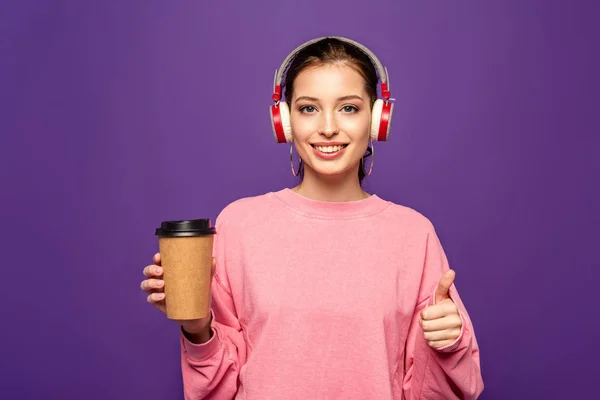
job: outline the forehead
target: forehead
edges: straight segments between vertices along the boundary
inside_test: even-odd
[[[307,96],[322,98],[333,97],[337,97],[352,94],[366,96],[365,80],[357,70],[349,65],[341,64],[326,64],[306,68],[299,73],[294,82],[294,97]]]

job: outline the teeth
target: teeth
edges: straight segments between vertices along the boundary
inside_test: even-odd
[[[336,145],[338,146],[313,146],[319,151],[325,153],[333,153],[341,150],[344,146],[340,145]]]

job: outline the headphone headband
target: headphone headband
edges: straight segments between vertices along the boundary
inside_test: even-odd
[[[273,101],[278,102],[281,98],[281,85],[283,80],[283,76],[288,66],[301,50],[315,43],[324,39],[336,39],[354,46],[367,55],[371,62],[377,70],[379,78],[381,82],[381,90],[382,96],[386,101],[390,98],[389,79],[386,68],[381,63],[377,57],[365,46],[357,42],[347,38],[336,36],[325,36],[310,40],[297,47],[285,58],[280,67],[281,68],[275,70],[274,84]]]

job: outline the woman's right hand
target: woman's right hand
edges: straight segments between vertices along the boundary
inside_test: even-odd
[[[147,301],[164,314],[166,315],[166,301],[164,289],[163,270],[161,263],[160,253],[156,253],[153,258],[154,264],[146,266],[143,271],[144,276],[147,278],[141,282],[141,289],[148,293]],[[207,341],[211,338],[212,334],[210,327],[211,319],[210,315],[206,318],[191,320],[176,320],[182,327],[189,340],[195,343],[203,343]],[[212,261],[211,281],[214,273],[215,265],[214,257]]]

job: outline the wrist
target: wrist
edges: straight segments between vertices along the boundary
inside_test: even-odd
[[[196,344],[203,344],[207,342],[211,339],[214,333],[210,327],[211,326],[207,326],[204,330],[197,332],[188,332],[185,328],[181,328],[184,335],[191,343]]]
[[[211,315],[206,319],[197,324],[191,325],[186,324],[182,324],[182,331],[185,337],[191,342],[197,344],[202,344],[210,340],[214,334],[211,328],[212,316],[212,312]]]

